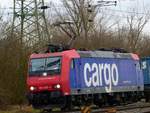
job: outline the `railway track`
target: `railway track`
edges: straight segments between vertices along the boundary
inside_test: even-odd
[[[46,112],[49,113],[150,113],[150,103],[139,102],[131,104],[130,104],[118,106],[106,107],[100,108],[100,109],[95,107],[91,107],[91,110],[90,107],[88,109],[88,105],[85,111],[82,110],[78,109],[72,111],[68,111],[64,112],[64,111],[57,110],[50,112]],[[88,111],[90,112],[85,112]]]
[[[101,109],[93,110],[92,113],[150,113],[150,103],[133,103],[135,104],[131,104],[120,106],[109,107]]]

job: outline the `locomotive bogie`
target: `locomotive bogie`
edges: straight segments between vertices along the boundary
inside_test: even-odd
[[[53,92],[45,91],[44,92],[34,93],[27,94],[29,95],[27,96],[30,104],[35,108],[38,109],[52,109],[52,107],[64,107],[66,103],[66,99],[65,98],[62,94],[62,92],[58,91]]]

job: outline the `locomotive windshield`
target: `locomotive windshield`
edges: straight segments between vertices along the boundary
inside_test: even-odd
[[[37,58],[31,59],[31,62],[29,74],[30,76],[35,75],[39,74],[37,75],[43,75],[41,74],[45,72],[49,75],[51,75],[60,74],[61,68],[61,57],[51,57],[47,58]]]

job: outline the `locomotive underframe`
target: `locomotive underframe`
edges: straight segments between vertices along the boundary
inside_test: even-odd
[[[144,94],[146,101],[150,102],[150,84],[146,84],[144,87]]]
[[[128,103],[136,102],[137,101],[143,97],[143,92],[136,92],[138,91],[133,92],[111,93],[103,93],[89,94],[75,95],[67,96],[63,96],[63,94],[61,92],[57,91],[52,92],[44,91],[45,92],[33,93],[28,94],[28,99],[30,103],[34,108],[39,109],[51,109],[55,107],[58,107],[63,109],[71,109],[75,106],[79,106],[78,107],[85,105],[95,105],[100,107],[104,106],[117,105]]]
[[[65,103],[66,105],[64,97],[62,93],[63,92],[57,91],[50,92],[48,91],[42,91],[44,92],[33,93],[29,93],[27,96],[29,103],[30,104],[35,108],[38,109],[48,109],[54,107],[64,107]]]

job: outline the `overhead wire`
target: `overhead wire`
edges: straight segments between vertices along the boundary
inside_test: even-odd
[[[107,9],[109,8],[105,9],[106,10],[112,11],[125,13],[132,14],[145,15],[149,15],[149,13],[140,12],[130,11],[124,10],[112,9]]]
[[[119,6],[119,9],[115,9],[105,8],[105,10],[109,10],[119,12],[127,13],[131,13],[143,15],[147,15],[149,13],[139,12],[133,11],[121,10],[123,9]],[[54,8],[65,8],[65,7],[61,5],[60,6],[56,5],[58,6],[48,6],[53,9]],[[12,9],[14,8],[11,7],[7,8],[0,8],[0,9],[4,10],[3,9],[5,10]],[[7,12],[9,13],[5,13],[8,14],[13,14],[13,12]],[[120,4],[121,5],[121,2],[120,1],[120,0],[117,1],[120,3]],[[138,2],[137,3],[138,5]],[[103,8],[103,7],[102,6],[102,8]],[[143,8],[144,8],[144,7],[143,6]]]
[[[149,13],[144,13],[144,12],[137,12],[137,11],[128,11],[128,10],[122,10],[122,7],[120,6],[121,5],[121,1],[119,0],[118,1],[120,5],[119,5],[119,9],[112,9],[112,8],[103,8],[102,6],[99,10],[103,9],[102,10],[114,11],[113,12],[127,13],[125,14],[150,15]],[[61,5],[57,5],[57,6],[49,6],[52,11],[54,8],[66,8],[64,6]],[[6,13],[1,13],[2,15],[8,15],[9,16],[9,15],[15,14],[13,12],[8,12],[8,11]],[[9,8],[0,8],[1,9],[7,10],[7,9],[14,9],[12,7],[9,7]],[[124,16],[121,16],[121,15],[115,15],[115,16],[120,16],[120,17],[125,18],[126,16],[125,15]],[[112,14],[108,14],[108,15],[112,15]],[[137,1],[137,4],[138,4],[138,1]],[[143,7],[143,8],[145,8]],[[144,3],[143,3],[144,4]],[[113,14],[114,15],[114,14]]]

